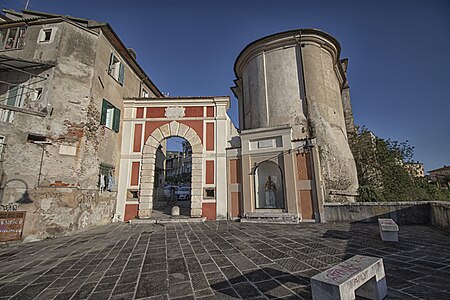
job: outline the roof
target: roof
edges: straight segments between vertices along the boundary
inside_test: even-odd
[[[270,40],[276,37],[287,36],[292,36],[306,34],[316,34],[324,37],[330,41],[336,46],[337,52],[337,57],[340,57],[341,48],[339,43],[334,37],[327,33],[323,31],[318,29],[309,28],[307,29],[298,29],[290,30],[269,35],[258,39],[248,44],[239,54],[236,59],[234,66],[234,71],[237,78],[239,78],[237,70],[237,65],[242,56],[246,52],[255,45],[267,40]],[[342,66],[339,67],[342,68]]]
[[[11,10],[3,9],[3,12],[12,15],[16,19],[5,17],[3,22],[0,25],[15,23],[30,23],[36,21],[41,22],[49,21],[54,22],[58,20],[67,20],[72,21],[84,26],[88,29],[93,29],[97,28],[101,29],[105,36],[122,56],[128,64],[144,83],[150,87],[155,95],[159,97],[163,97],[163,94],[157,87],[145,72],[134,57],[130,53],[127,48],[114,31],[112,27],[107,23],[103,23],[93,20],[74,17],[73,16],[53,14],[49,13],[30,10],[22,10],[22,13]]]
[[[450,166],[444,165],[443,167],[436,169],[428,171],[430,174],[430,172],[445,171],[450,170]]]

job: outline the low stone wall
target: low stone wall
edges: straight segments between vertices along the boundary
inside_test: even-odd
[[[0,209],[12,211],[25,211],[26,213],[23,231],[23,240],[30,241],[67,235],[73,232],[81,229],[110,223],[113,215],[116,196],[116,192],[105,192],[101,193],[96,190],[84,190],[76,188],[50,187],[42,187],[34,189],[28,189],[23,194],[20,190],[14,194],[10,191],[4,199],[21,199],[20,204],[15,201],[4,204],[0,203]]]
[[[430,202],[430,220],[432,225],[448,231],[450,231],[450,203],[448,202]]]
[[[324,216],[326,222],[348,221],[369,222],[367,223],[377,222],[377,218],[391,218],[398,224],[430,224],[430,202],[359,202],[357,203],[326,203],[324,206]]]

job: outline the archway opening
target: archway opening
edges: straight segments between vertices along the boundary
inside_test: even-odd
[[[163,218],[171,217],[172,208],[175,206],[179,207],[179,213],[181,217],[189,217],[191,214],[191,198],[192,162],[192,148],[189,142],[183,138],[174,136],[163,140],[157,149],[156,154],[154,181],[153,206],[153,210],[152,217]]]

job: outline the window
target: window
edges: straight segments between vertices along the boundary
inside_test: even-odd
[[[51,42],[52,34],[53,29],[42,29],[40,32],[39,37],[39,41],[40,43]]]
[[[4,146],[5,144],[5,138],[4,136],[0,136],[0,162],[2,159]]]
[[[107,100],[103,99],[102,107],[101,120],[100,124],[105,126],[115,131],[115,132],[119,132],[120,122],[120,110],[110,103]]]
[[[6,105],[10,106],[19,107],[19,108],[23,107],[23,96],[22,98],[24,87],[18,85],[14,86],[10,85],[8,90],[6,100]]]
[[[144,88],[142,91],[142,97],[147,98],[149,98],[149,94]]]
[[[123,85],[124,79],[124,67],[123,63],[121,63],[117,56],[112,53],[111,54],[108,72],[109,76],[110,75],[117,81],[122,85]]]
[[[204,198],[214,198],[215,196],[215,188],[205,188],[204,191]]]
[[[1,29],[0,32],[0,50],[21,49],[23,48],[24,42],[25,32],[25,28],[23,27],[17,27],[15,28],[9,28]]]
[[[99,167],[99,172],[98,187],[101,192],[108,191],[110,192],[114,190],[115,186],[114,174],[115,168],[114,166],[109,164],[103,163],[101,163]]]

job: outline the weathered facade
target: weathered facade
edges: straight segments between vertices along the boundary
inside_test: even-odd
[[[39,238],[60,235],[79,228],[111,222],[115,211],[117,195],[117,182],[120,169],[120,149],[122,140],[123,98],[141,96],[145,92],[149,97],[162,95],[139,66],[133,56],[124,46],[109,25],[87,20],[28,11],[21,12],[5,11],[1,24],[0,75],[0,135],[2,142],[0,200],[3,210],[18,210],[27,212],[24,229],[24,236]]]
[[[340,61],[340,47],[338,42],[328,34],[315,29],[300,29],[276,34],[262,38],[248,45],[240,54],[235,63],[236,86],[232,89],[239,101],[241,149],[228,151],[230,159],[230,166],[240,165],[242,169],[242,181],[230,192],[231,202],[243,204],[240,213],[248,216],[260,212],[270,217],[270,213],[288,214],[292,220],[323,220],[323,202],[352,202],[357,193],[358,182],[355,163],[348,144],[347,132],[353,130],[353,121],[348,83],[346,77],[347,60]],[[230,178],[230,184],[237,180]],[[275,202],[268,201],[275,196]]]
[[[0,204],[2,209],[27,211],[24,236],[39,238],[62,235],[73,230],[114,221],[127,221],[134,218],[150,218],[158,204],[165,168],[166,140],[171,137],[183,137],[192,151],[190,158],[191,184],[189,216],[213,219],[226,219],[286,221],[323,221],[324,202],[353,202],[358,187],[354,160],[347,141],[347,133],[354,130],[348,82],[346,78],[347,60],[340,60],[340,46],[334,38],[323,32],[311,29],[290,31],[269,36],[249,44],[240,54],[235,62],[236,84],[232,89],[239,101],[240,131],[236,129],[227,115],[229,96],[185,97],[164,97],[136,62],[136,53],[125,47],[108,24],[76,18],[29,11],[6,11],[0,26],[0,139],[1,159]]]

